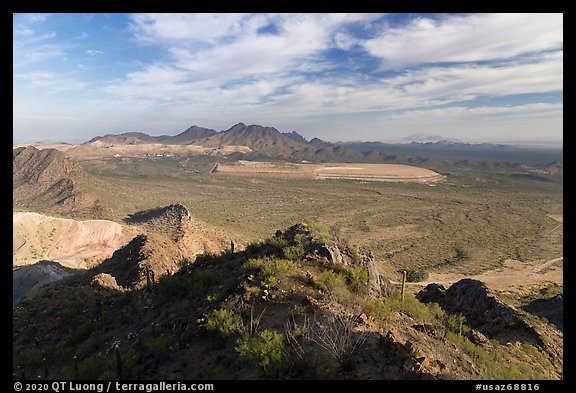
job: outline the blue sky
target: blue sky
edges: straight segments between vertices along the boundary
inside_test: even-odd
[[[397,142],[409,135],[437,135],[469,142],[563,144],[563,14],[13,14],[13,137],[15,142],[48,141],[83,142],[97,135],[132,131],[174,135],[193,125],[223,130],[239,122],[272,126],[283,132],[295,130],[307,138],[318,137],[330,141],[357,140]]]

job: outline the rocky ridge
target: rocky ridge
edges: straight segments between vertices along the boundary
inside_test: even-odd
[[[45,149],[39,150],[32,146],[13,148],[13,205],[26,207],[27,209],[63,213],[76,217],[105,218],[109,213],[109,209],[104,206],[99,199],[91,195],[78,184],[80,180],[84,179],[88,176],[79,165],[66,158],[62,152],[54,149]]]

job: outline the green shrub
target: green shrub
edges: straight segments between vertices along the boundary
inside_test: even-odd
[[[95,333],[78,345],[73,346],[75,353],[80,357],[88,356],[90,354],[95,353],[105,345],[105,339],[100,335]]]
[[[241,266],[245,269],[256,269],[262,266],[262,259],[260,258],[251,258],[249,259]]]
[[[294,239],[294,241],[295,243],[303,248],[306,246],[308,241],[305,235],[298,233],[300,234],[295,234]]]
[[[283,249],[288,246],[288,241],[282,238],[273,237],[273,238],[268,239],[263,243],[261,245],[260,249],[264,254],[269,255],[274,255],[279,257],[283,257]]]
[[[290,310],[290,314],[292,317],[296,317],[305,314],[307,311],[307,307],[303,305],[294,305],[291,311]]]
[[[272,330],[266,329],[253,336],[246,334],[239,338],[236,342],[236,351],[243,357],[248,357],[253,358],[262,369],[267,373],[276,372],[284,357],[284,335]]]
[[[282,259],[271,257],[266,257],[262,258],[251,258],[242,266],[246,269],[254,269],[261,268],[258,277],[260,280],[260,286],[264,289],[274,289],[278,287],[279,283],[279,278],[294,271],[297,266],[294,262],[286,259]]]
[[[141,349],[159,358],[164,358],[168,355],[171,342],[169,338],[164,334],[163,329],[156,324],[152,324],[141,331],[139,338],[139,345]]]
[[[92,320],[88,320],[73,330],[67,337],[65,341],[68,346],[76,346],[80,344],[84,341],[88,339],[93,332],[95,332],[96,326],[96,322]]]
[[[218,283],[218,279],[216,275],[213,271],[203,270],[192,273],[192,279],[191,288],[192,292],[196,295],[201,295],[206,293],[210,287],[217,283]]]
[[[359,248],[356,246],[346,246],[346,249],[349,255],[351,256],[353,263],[358,265],[362,263],[364,259],[364,258],[360,252]]]
[[[188,292],[188,286],[185,278],[180,277],[172,276],[165,275],[159,279],[156,285],[158,296],[161,301],[164,301],[176,299],[184,297]]]
[[[177,264],[180,268],[190,267],[193,264],[194,260],[187,257],[185,257],[178,261]]]
[[[251,242],[246,246],[245,251],[250,255],[257,255],[262,246],[261,243],[257,242]]]
[[[458,246],[456,247],[455,248],[455,254],[454,258],[456,261],[460,261],[469,260],[471,257],[470,253],[465,249],[459,246]]]
[[[79,374],[82,379],[90,379],[92,380],[101,379],[104,373],[110,369],[111,359],[107,356],[100,352],[94,356],[89,358],[85,359],[79,363]]]
[[[363,292],[367,291],[369,282],[369,275],[367,269],[361,266],[356,266],[352,265],[342,269],[341,273],[346,277],[346,282],[351,290],[356,293]]]
[[[303,247],[300,245],[296,245],[292,246],[288,246],[283,248],[283,251],[284,257],[288,259],[293,261],[302,259],[305,255],[305,251]]]
[[[328,243],[333,240],[333,236],[332,231],[327,225],[316,222],[308,223],[306,225],[315,240],[321,243]]]
[[[399,310],[409,315],[416,320],[420,322],[426,322],[430,323],[436,320],[437,316],[429,306],[423,303],[416,299],[414,295],[410,294],[406,294],[403,303],[401,300],[400,296],[395,297],[394,300],[396,302],[398,310]]]
[[[218,277],[213,271],[205,270],[196,270],[186,275],[170,276],[171,275],[164,276],[159,279],[156,286],[160,300],[165,301],[170,300],[175,298],[178,299],[190,294],[197,296],[202,296],[208,293],[211,287],[218,282]]]
[[[483,347],[476,345],[467,338],[456,333],[452,332],[448,332],[446,338],[457,345],[461,349],[471,357],[474,363],[484,374],[483,378],[497,380],[521,380],[544,379],[546,377],[537,372],[527,364],[519,363],[510,364],[505,360],[500,359],[496,351],[490,352],[486,351]]]
[[[142,344],[143,348],[148,352],[161,359],[167,357],[169,350],[170,346],[170,342],[169,338],[163,335],[160,335],[155,337],[147,337],[143,339]]]
[[[377,320],[388,320],[392,313],[393,308],[391,302],[380,299],[376,299],[372,300],[370,299],[365,303],[363,308],[363,312]]]
[[[435,322],[443,323],[445,319],[446,314],[437,303],[423,304],[411,294],[405,294],[404,303],[399,296],[370,300],[364,304],[364,312],[378,320],[387,320],[393,317],[395,312],[402,312],[408,315],[418,322],[434,323]]]
[[[282,276],[290,273],[297,269],[297,265],[293,262],[286,259],[277,259],[265,258],[261,267],[262,268],[261,273],[265,276]]]
[[[459,314],[446,314],[444,320],[444,324],[447,330],[460,335],[471,329],[466,325],[466,319],[463,315]]]
[[[444,319],[446,314],[445,312],[439,304],[434,302],[432,302],[427,304],[428,307],[431,313],[435,318],[439,320],[443,320]]]
[[[40,368],[43,364],[43,354],[41,349],[33,348],[34,349],[25,350],[15,353],[15,364],[20,365],[24,367],[24,369],[29,368]]]
[[[335,297],[340,300],[347,299],[350,295],[350,293],[347,286],[345,277],[331,270],[326,270],[318,275],[317,281],[320,286],[327,294]]]
[[[205,326],[207,331],[216,333],[225,338],[241,333],[244,329],[242,318],[233,311],[225,308],[213,310],[206,315]]]
[[[208,252],[196,256],[195,260],[195,264],[209,264],[217,262],[221,260],[220,256],[210,252]]]

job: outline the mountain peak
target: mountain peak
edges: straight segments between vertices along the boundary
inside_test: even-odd
[[[320,139],[316,137],[315,137],[309,141],[310,144],[315,145],[328,145],[329,143]]]
[[[247,127],[245,123],[240,122],[236,124],[229,129],[229,130],[237,128],[243,128]]]
[[[288,138],[297,142],[304,143],[308,143],[308,140],[301,135],[297,132],[296,131],[292,131],[290,132],[286,132],[281,134]]]
[[[209,137],[217,133],[215,130],[197,126],[193,125],[181,133],[175,136],[171,137],[165,137],[161,142],[172,144],[179,144],[191,142],[193,140],[202,138]]]

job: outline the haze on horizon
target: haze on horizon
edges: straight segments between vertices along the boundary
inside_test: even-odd
[[[435,135],[467,142],[563,145],[563,14],[115,14],[13,14],[13,142],[51,141],[84,142],[100,134],[139,131],[154,135],[175,135],[194,125],[222,131],[239,122],[275,127],[282,132],[296,131],[308,138],[317,137],[329,141],[372,141],[399,142],[411,135]]]

